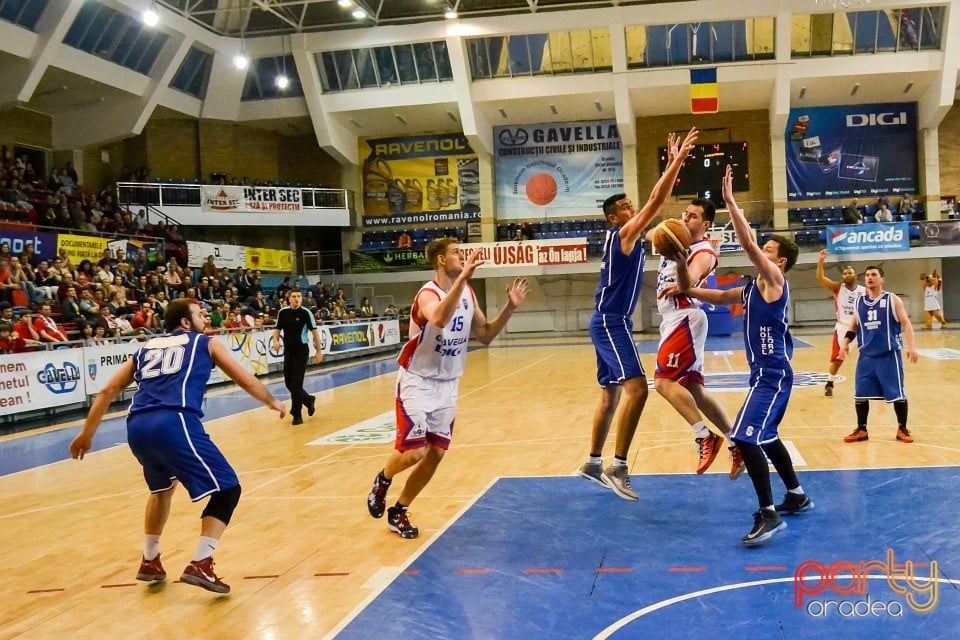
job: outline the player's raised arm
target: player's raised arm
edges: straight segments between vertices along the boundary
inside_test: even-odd
[[[722,183],[722,195],[729,212],[731,221],[734,227],[738,241],[749,259],[759,271],[759,277],[765,280],[767,284],[773,287],[772,298],[768,298],[765,292],[764,299],[778,299],[784,284],[784,276],[778,265],[769,259],[757,243],[754,230],[750,226],[743,211],[738,206],[733,195],[733,174],[732,167],[728,164]]]
[[[825,276],[824,270],[824,266],[828,253],[826,249],[821,249],[818,256],[818,260],[816,268],[816,277],[818,282],[826,289],[834,293],[838,291],[842,283],[833,280]]]

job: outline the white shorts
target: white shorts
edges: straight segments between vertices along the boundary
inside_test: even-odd
[[[424,447],[428,442],[445,450],[450,446],[455,418],[459,379],[441,380],[430,378],[425,378],[400,368],[397,381],[396,414],[396,434],[395,447],[399,452]]]
[[[675,311],[663,316],[660,327],[661,337],[657,355],[657,366],[654,377],[670,379],[684,384],[693,383],[704,384],[703,370],[705,345],[707,334],[707,318],[705,312],[699,308]]]

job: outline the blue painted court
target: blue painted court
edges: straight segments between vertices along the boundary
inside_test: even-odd
[[[390,628],[400,628],[408,638],[731,638],[743,633],[756,638],[955,638],[960,609],[960,551],[955,515],[942,513],[942,496],[955,494],[960,470],[953,468],[802,472],[801,480],[817,505],[813,511],[787,518],[788,528],[760,548],[746,549],[738,541],[751,527],[755,499],[747,478],[732,483],[725,475],[633,475],[641,500],[632,504],[578,477],[500,479],[428,547],[336,637],[347,639],[378,638]],[[855,583],[848,575],[863,561],[872,561],[868,578]],[[913,582],[902,579],[907,561],[913,564]],[[795,585],[794,575],[802,564],[804,580]],[[935,565],[940,582],[927,581]],[[794,606],[798,588],[803,606]],[[933,610],[919,614],[912,605]],[[895,562],[887,567],[889,549]]]

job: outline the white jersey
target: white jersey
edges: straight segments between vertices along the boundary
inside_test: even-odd
[[[666,286],[677,284],[677,267],[674,261],[662,258],[658,268],[657,299],[658,310],[662,317],[678,310],[701,307],[702,302],[684,294],[660,297],[660,293]],[[709,240],[703,239],[690,244],[690,252],[686,260],[688,267],[692,262],[695,256],[705,252],[710,255],[712,262],[710,268],[700,281],[691,284],[694,286],[700,286],[707,276],[711,274],[718,266],[717,254]]]
[[[857,301],[865,292],[865,287],[862,285],[856,285],[852,290],[841,284],[834,295],[836,318],[835,330],[838,336],[842,337],[849,328],[856,313],[856,305]]]
[[[440,380],[450,380],[459,378],[463,373],[476,305],[475,295],[469,284],[465,285],[457,310],[447,325],[440,330],[420,317],[419,308],[422,296],[436,296],[441,301],[447,294],[434,280],[423,285],[416,295],[410,316],[409,338],[403,347],[398,357],[398,363],[404,369],[422,377]]]
[[[924,311],[936,311],[940,310],[939,292],[935,286],[926,286],[924,289]]]

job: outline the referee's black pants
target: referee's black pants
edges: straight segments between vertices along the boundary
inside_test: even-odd
[[[309,349],[290,349],[285,347],[283,366],[283,372],[285,385],[291,396],[291,415],[295,417],[302,417],[302,407],[311,396],[303,387],[305,372],[309,355]]]

